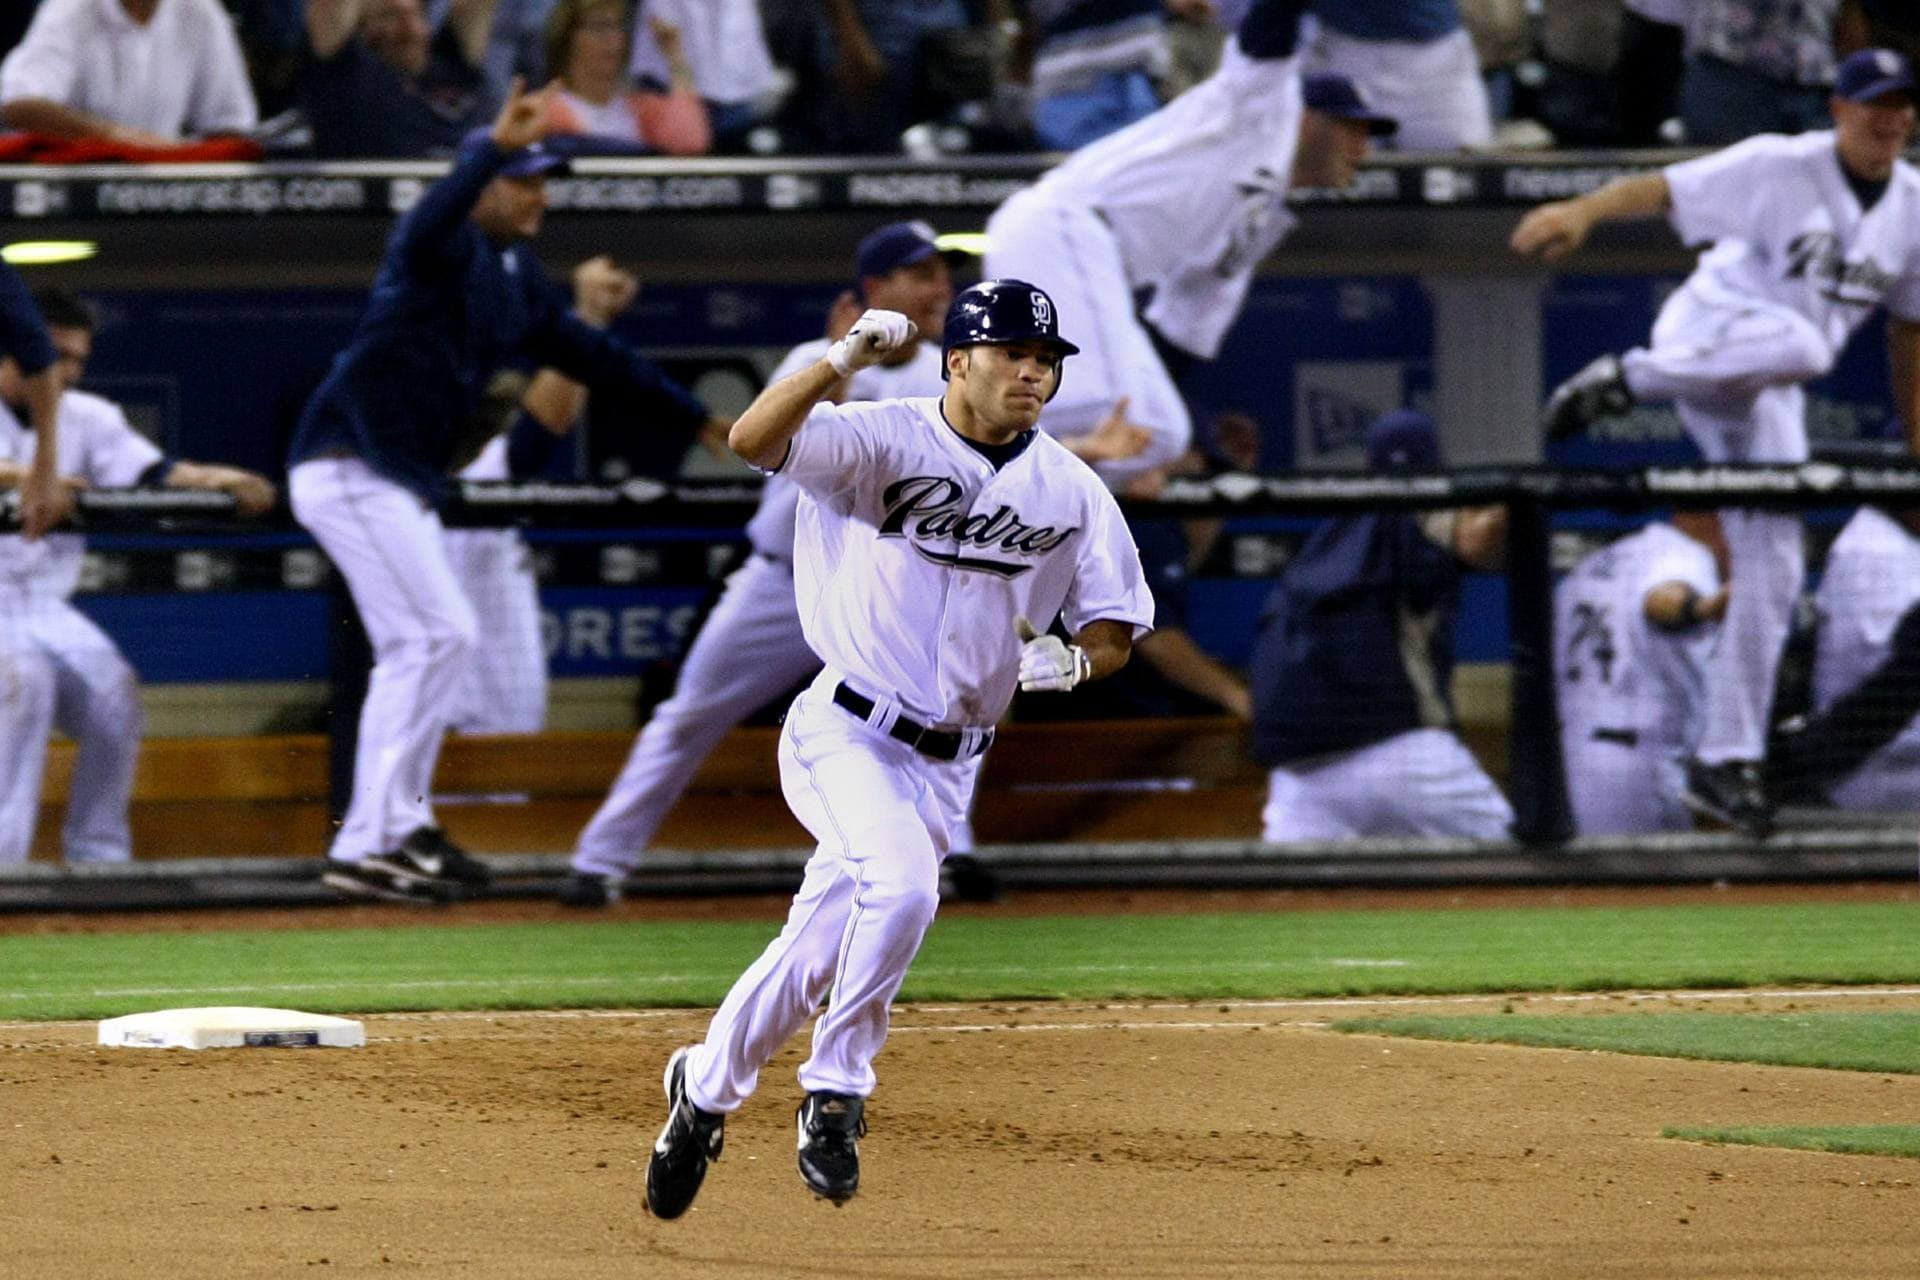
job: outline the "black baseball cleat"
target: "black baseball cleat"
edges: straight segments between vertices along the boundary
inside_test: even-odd
[[[453,842],[440,827],[422,826],[414,830],[402,841],[399,852],[414,860],[417,865],[438,877],[469,889],[486,887],[492,880],[492,870]]]
[[[1541,431],[1548,442],[1560,442],[1577,435],[1598,418],[1626,413],[1634,406],[1635,400],[1625,381],[1623,369],[1619,357],[1609,354],[1597,358],[1558,386],[1549,397],[1541,418]]]
[[[972,855],[957,853],[948,856],[941,865],[943,887],[950,887],[952,896],[962,901],[975,902],[989,902],[1001,900],[1002,891],[998,875]]]
[[[605,909],[621,900],[623,877],[575,871],[571,873],[556,896],[560,905],[581,909]]]
[[[842,1205],[856,1193],[859,1183],[858,1139],[866,1133],[863,1098],[828,1092],[809,1093],[797,1112],[798,1144],[798,1168],[803,1179],[816,1195]]]
[[[685,1060],[689,1050],[683,1046],[670,1057],[662,1080],[668,1104],[668,1118],[654,1144],[646,1179],[646,1206],[649,1213],[659,1219],[676,1219],[689,1208],[702,1184],[710,1162],[720,1157],[724,1143],[724,1114],[704,1111],[692,1104],[685,1087]]]
[[[1732,760],[1710,764],[1691,758],[1686,761],[1686,784],[1682,799],[1695,813],[1732,827],[1754,838],[1765,838],[1773,830],[1774,812],[1765,787],[1761,767],[1756,761]]]
[[[459,884],[426,870],[403,850],[352,861],[328,858],[321,882],[341,895],[350,899],[397,902],[415,905],[444,905],[459,897]]]

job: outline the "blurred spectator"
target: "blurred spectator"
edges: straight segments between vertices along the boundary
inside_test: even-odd
[[[7,673],[6,697],[0,697],[0,738],[9,745],[0,755],[0,864],[25,861],[37,821],[50,730],[57,727],[77,744],[62,847],[69,862],[126,861],[132,856],[128,813],[141,734],[141,710],[135,673],[109,637],[69,602],[83,568],[84,538],[63,532],[32,543],[17,535],[0,536],[0,669]],[[134,430],[116,404],[85,392],[69,389],[59,396],[59,473],[73,488],[148,484],[231,493],[242,515],[260,515],[277,501],[273,485],[252,472],[171,458]],[[61,382],[69,387],[82,376],[92,348],[94,321],[88,308],[65,294],[43,292],[35,296],[58,354]],[[16,486],[36,448],[33,436],[20,422],[24,381],[19,364],[10,357],[0,362],[0,487]]]
[[[1578,834],[1615,835],[1692,830],[1694,823],[1685,799],[1685,759],[1693,753],[1704,721],[1706,655],[1715,641],[1729,595],[1721,583],[1727,548],[1711,512],[1678,513],[1669,524],[1657,521],[1586,556],[1555,588],[1554,662],[1564,768]]]
[[[1720,147],[1760,133],[1798,133],[1829,126],[1828,100],[1835,73],[1835,21],[1840,0],[1689,0],[1685,7],[1686,66],[1680,89],[1680,112],[1688,145]]]
[[[297,104],[298,77],[304,64],[307,41],[304,19],[304,0],[223,0],[231,15],[262,120],[268,121]]]
[[[1547,0],[1542,16],[1539,42],[1544,73],[1536,104],[1536,116],[1561,147],[1601,147],[1615,145],[1621,132],[1622,86],[1616,74],[1624,15],[1620,0]]]
[[[1920,61],[1920,6],[1909,0],[1841,0],[1840,9],[1835,21],[1835,47],[1837,55],[1843,57],[1864,48],[1880,47],[1893,49],[1913,61]]]
[[[1672,141],[1668,126],[1679,117],[1680,85],[1685,70],[1684,45],[1685,0],[1627,0],[1622,15],[1614,77],[1619,93],[1619,143],[1640,148]]]
[[[498,0],[490,34],[481,61],[486,97],[485,113],[496,111],[505,98],[509,84],[518,75],[528,86],[540,86],[558,72],[546,54],[548,20],[557,0]],[[433,0],[428,12],[434,26],[443,24],[452,0]]]
[[[1497,123],[1513,115],[1516,68],[1535,54],[1535,42],[1528,0],[1458,0],[1462,22],[1473,44],[1482,76],[1488,91],[1490,114]]]
[[[421,0],[307,0],[306,21],[310,52],[302,93],[312,127],[315,153],[328,158],[424,157],[451,154],[467,130],[487,120],[485,79],[480,64],[488,45],[497,0],[453,0],[438,31],[429,26]]]
[[[1039,145],[1050,150],[1070,151],[1153,113],[1163,102],[1158,85],[1168,68],[1167,20],[1170,13],[1195,19],[1212,16],[1210,0],[1025,0],[1027,34],[1032,43],[1030,86],[1033,129]]]
[[[1395,145],[1408,151],[1446,150],[1487,145],[1493,137],[1490,104],[1474,46],[1464,26],[1457,0],[1314,0],[1302,29],[1303,72],[1328,71],[1348,76],[1377,111],[1401,122]]]
[[[215,0],[44,0],[22,42],[0,64],[0,118],[13,129],[69,138],[101,139],[141,146],[167,146],[187,137],[245,133],[257,126],[257,109],[231,19]]]
[[[628,83],[627,66],[633,40],[634,9],[631,0],[558,0],[547,23],[547,64],[553,68],[559,91],[552,98],[553,122],[556,132],[594,135],[641,143],[657,151],[677,155],[704,154],[712,141],[706,107],[695,89],[677,28],[657,17],[649,19],[652,36],[668,61],[671,88],[665,93],[637,90]]]
[[[822,0],[824,15],[800,98],[796,123],[805,132],[801,145],[842,154],[898,151],[907,126],[937,116],[954,101],[956,79],[983,97],[991,92],[991,68],[979,68],[978,46],[968,44],[975,31],[965,0]],[[1005,0],[986,0],[995,23],[1010,17]]]
[[[1847,808],[1911,813],[1920,809],[1920,607],[1920,509],[1862,508],[1856,512],[1832,545],[1816,595],[1819,620],[1814,663],[1814,713],[1785,725],[1769,751],[1769,768],[1780,790],[1790,797],[1823,800]]]
[[[642,0],[642,12],[648,21],[636,31],[628,71],[642,85],[661,90],[673,83],[671,62],[661,42],[654,37],[653,20],[660,19],[677,30],[694,86],[706,105],[713,137],[713,150],[742,150],[749,131],[772,117],[786,86],[772,59],[760,7],[755,0]]]
[[[1507,534],[1504,507],[1339,516],[1320,523],[1286,567],[1268,599],[1250,664],[1254,756],[1271,770],[1262,839],[1279,842],[1379,835],[1418,835],[1502,839],[1514,818],[1506,800],[1460,739],[1451,693],[1454,625],[1464,569],[1492,569],[1503,559]],[[1398,409],[1369,427],[1366,444],[1369,466],[1376,471],[1425,471],[1442,463],[1434,425],[1423,413]]]

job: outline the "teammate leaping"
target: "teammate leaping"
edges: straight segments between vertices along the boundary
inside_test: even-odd
[[[1803,383],[1827,372],[1851,335],[1877,306],[1885,305],[1896,409],[1920,451],[1920,174],[1899,158],[1915,127],[1914,74],[1903,56],[1878,48],[1853,54],[1838,69],[1831,105],[1835,129],[1792,136],[1764,135],[1657,172],[1613,181],[1586,196],[1540,206],[1526,215],[1510,238],[1514,251],[1559,260],[1578,248],[1598,222],[1666,213],[1688,243],[1713,242],[1686,283],[1663,305],[1647,347],[1601,357],[1553,391],[1542,422],[1549,439],[1572,435],[1600,416],[1624,412],[1637,401],[1671,399],[1695,444],[1713,462],[1801,462],[1808,457]],[[1732,591],[1720,642],[1708,670],[1704,734],[1687,768],[1687,803],[1703,814],[1759,835],[1771,830],[1772,808],[1761,769],[1777,668],[1805,567],[1798,516],[1730,509],[1720,516],[1730,556]]]

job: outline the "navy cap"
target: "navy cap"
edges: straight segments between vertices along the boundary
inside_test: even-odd
[[[560,137],[554,137],[511,153],[500,169],[496,170],[496,176],[512,178],[526,178],[570,171],[570,158],[581,150]],[[478,145],[483,138],[491,146],[491,129],[483,126],[469,131],[463,140],[463,148]]]
[[[1397,120],[1376,111],[1369,105],[1357,86],[1347,77],[1338,73],[1325,72],[1307,75],[1302,78],[1303,103],[1305,107],[1323,114],[1364,123],[1370,135],[1379,136],[1390,135],[1397,131]]]
[[[854,259],[854,273],[856,282],[875,277],[883,277],[900,268],[926,260],[939,252],[934,229],[927,222],[915,220],[887,224],[871,232],[859,243]]]
[[[1889,92],[1905,91],[1911,94],[1916,87],[1911,65],[1903,55],[1890,49],[1875,48],[1857,51],[1843,60],[1837,69],[1833,91],[1835,97],[1854,102],[1865,102]]]
[[[1411,409],[1399,409],[1383,415],[1367,428],[1365,444],[1368,466],[1374,470],[1391,472],[1433,470],[1440,466],[1441,459],[1435,423],[1427,414]]]

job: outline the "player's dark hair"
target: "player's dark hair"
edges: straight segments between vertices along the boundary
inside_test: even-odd
[[[32,298],[43,321],[49,327],[81,329],[92,335],[98,328],[98,317],[93,307],[75,295],[55,287],[43,287],[33,291]]]

